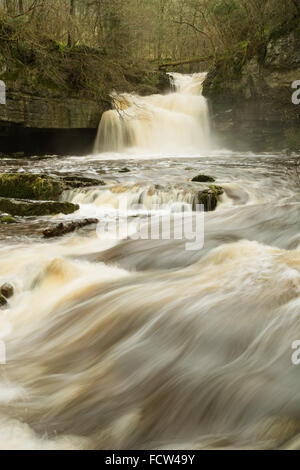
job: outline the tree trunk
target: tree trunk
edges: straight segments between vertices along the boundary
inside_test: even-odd
[[[73,22],[75,14],[75,0],[70,0],[70,25],[68,35],[68,46],[71,47],[72,47],[74,43],[73,32]]]
[[[24,9],[23,0],[18,0],[19,14],[22,15],[24,14]]]

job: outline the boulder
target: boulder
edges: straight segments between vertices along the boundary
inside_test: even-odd
[[[197,207],[195,206],[199,205],[203,205],[204,207],[205,212],[212,211],[216,209],[218,203],[218,199],[220,195],[222,195],[224,191],[222,187],[218,186],[211,185],[209,188],[202,191],[199,191],[195,197],[193,205],[193,210],[196,211]]]
[[[207,175],[203,175],[202,174],[198,175],[192,179],[192,182],[206,183],[207,182],[215,182],[215,178]]]
[[[17,223],[17,220],[15,218],[8,214],[4,214],[0,215],[0,224],[13,224]]]
[[[0,211],[6,212],[13,216],[21,216],[25,217],[30,216],[43,216],[61,214],[70,214],[80,209],[79,205],[68,202],[48,201],[35,201],[15,199],[4,198],[0,197]]]
[[[48,175],[25,173],[0,173],[0,197],[9,198],[25,199],[42,201],[54,201],[58,200],[63,191],[83,187],[99,186],[105,185],[103,181],[95,179],[78,176],[53,177]]]
[[[35,200],[57,200],[63,189],[61,183],[45,175],[41,175],[17,173],[0,173],[0,197],[11,198],[15,198]]]
[[[6,283],[2,285],[0,291],[2,296],[3,296],[7,299],[11,298],[14,294],[14,290],[13,286],[9,283]]]

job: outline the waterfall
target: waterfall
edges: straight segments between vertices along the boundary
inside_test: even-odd
[[[129,148],[136,148],[143,151],[150,151],[162,153],[175,152],[194,152],[208,148],[210,143],[210,136],[209,115],[207,101],[202,95],[203,83],[206,77],[206,73],[198,73],[187,75],[176,73],[169,73],[170,80],[174,91],[164,95],[158,94],[144,97],[134,94],[123,93],[119,95],[115,92],[111,94],[113,109],[104,113],[100,122],[95,145],[95,153],[108,152],[122,152]]]

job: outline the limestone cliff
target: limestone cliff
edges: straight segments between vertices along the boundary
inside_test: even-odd
[[[116,61],[106,55],[103,51],[82,46],[70,48],[54,41],[45,40],[39,45],[20,37],[20,24],[13,27],[0,24],[0,79],[6,83],[6,105],[0,105],[0,153],[7,153],[23,151],[27,153],[87,153],[91,151],[97,128],[102,114],[110,105],[109,93],[114,89],[118,91],[135,91],[142,94],[149,94],[162,91],[168,82],[164,73],[154,71],[144,65],[131,64],[121,60]]]
[[[224,57],[219,60],[209,74],[204,86],[204,93],[209,99],[213,121],[214,130],[223,144],[231,147],[247,149],[271,151],[285,148],[296,150],[300,148],[300,105],[292,104],[292,83],[300,78],[300,28],[298,15],[290,24],[285,24],[279,29],[271,34],[267,41],[256,54],[244,61],[237,57]]]

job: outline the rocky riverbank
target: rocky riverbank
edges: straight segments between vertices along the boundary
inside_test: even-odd
[[[300,79],[300,17],[298,16],[271,33],[266,43],[261,45],[257,52],[251,51],[251,45],[246,43],[238,53],[233,52],[220,58],[210,72],[204,84],[204,94],[209,100],[214,130],[222,144],[229,147],[246,150],[271,151],[283,149],[299,150],[300,146],[299,128],[300,122],[300,105],[293,104],[292,95],[296,90],[291,88],[293,82]]]

